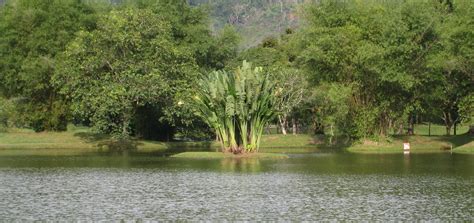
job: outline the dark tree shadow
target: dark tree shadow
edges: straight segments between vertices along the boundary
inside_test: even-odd
[[[132,153],[137,152],[138,148],[139,145],[143,145],[144,144],[133,140],[122,139],[119,139],[115,140],[109,140],[101,142],[97,144],[99,148],[99,152],[110,154],[117,154]]]
[[[156,142],[151,142],[149,143],[156,144],[162,144],[164,143],[167,149],[150,152],[146,153],[150,155],[163,156],[171,156],[179,153],[192,151],[197,152],[205,152],[216,151],[216,148],[219,152],[221,147],[217,147],[213,146],[213,142],[212,141],[190,142],[182,142],[178,141],[170,142],[160,142],[154,141]]]
[[[134,140],[122,139],[114,139],[108,135],[104,134],[96,133],[80,132],[73,135],[80,138],[87,143],[96,144],[98,148],[98,153],[109,154],[120,154],[132,152],[136,152],[138,150],[138,146],[142,145],[144,143],[140,143]]]
[[[449,142],[453,147],[454,148],[460,147],[466,144],[470,143],[474,141],[474,136],[469,134],[461,134],[463,135],[449,136],[440,136],[435,140],[443,142]]]
[[[109,135],[97,133],[83,132],[79,132],[74,134],[75,138],[76,137],[82,138],[81,139],[88,143],[96,143],[105,140],[110,140],[111,138]]]

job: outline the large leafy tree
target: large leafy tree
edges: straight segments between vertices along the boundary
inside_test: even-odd
[[[182,45],[186,45],[198,64],[204,72],[214,69],[222,69],[227,63],[231,59],[236,55],[240,38],[235,30],[230,26],[225,26],[221,31],[214,34],[210,28],[210,19],[207,11],[205,7],[193,7],[189,5],[187,0],[163,0],[159,1],[142,1],[142,7],[151,9],[155,13],[161,16],[171,24],[171,36]]]
[[[348,117],[350,103],[353,86],[334,83],[321,83],[318,87],[313,90],[311,100],[309,105],[314,109],[314,121],[323,127],[329,137],[329,144],[333,144],[333,138],[337,135],[350,136],[349,132],[346,131],[352,127],[346,125],[352,123],[347,121]]]
[[[172,24],[161,16],[148,9],[125,8],[120,10],[114,10],[100,18],[96,30],[79,32],[77,37],[69,46],[63,55],[64,59],[60,69],[55,77],[56,85],[61,87],[61,92],[72,102],[72,109],[75,115],[91,122],[94,127],[102,132],[109,133],[123,137],[127,137],[132,134],[132,124],[138,111],[146,107],[154,108],[155,119],[166,123],[171,124],[179,112],[178,101],[188,93],[196,76],[196,63],[186,46],[181,46],[173,36]]]
[[[207,73],[215,69],[222,69],[236,55],[240,38],[232,27],[228,26],[217,32],[212,32],[209,25],[210,21],[205,7],[192,7],[184,0],[165,0],[155,1],[143,0],[141,1],[129,1],[118,6],[121,7],[132,7],[140,9],[148,9],[161,17],[171,25],[171,30],[170,35],[179,46],[185,47],[196,62],[201,73]],[[142,137],[150,138],[164,139],[160,135],[165,135],[164,140],[170,138],[174,131],[177,131],[181,137],[192,138],[206,138],[210,134],[202,134],[197,132],[208,132],[208,128],[202,127],[206,125],[190,112],[175,112],[172,116],[179,116],[181,119],[173,119],[173,125],[163,125],[163,122],[156,122],[155,117],[163,115],[163,112],[158,109],[147,106],[139,110],[138,120],[136,121],[135,128]],[[186,105],[181,105],[180,109],[186,109]],[[171,109],[167,113],[173,112]]]
[[[426,55],[436,39],[434,28],[437,18],[435,9],[431,3],[417,2],[397,3],[393,2],[383,3],[360,4],[356,2],[342,2],[336,1],[314,5],[307,10],[308,25],[305,29],[300,41],[301,52],[299,58],[299,62],[309,74],[311,82],[315,87],[325,82],[334,83],[350,87],[351,96],[350,100],[345,100],[348,104],[346,131],[348,135],[358,138],[385,135],[399,123],[403,123],[406,118],[419,107],[423,90],[429,77],[426,67]],[[328,101],[340,101],[336,98]]]
[[[277,89],[279,93],[276,98],[277,98],[277,103],[276,108],[278,112],[278,120],[283,134],[286,135],[290,117],[291,116],[293,134],[296,134],[296,119],[294,115],[300,108],[300,107],[305,100],[305,96],[309,96],[306,88],[307,84],[305,77],[298,69],[291,68],[285,67],[287,68],[281,68],[273,74],[272,79],[276,84]]]
[[[474,3],[471,1],[459,1],[446,8],[441,8],[444,16],[442,21],[436,30],[439,34],[440,40],[435,46],[429,58],[429,67],[432,68],[432,76],[435,81],[436,85],[433,86],[434,92],[430,97],[433,109],[437,115],[441,117],[445,125],[447,135],[451,135],[451,130],[454,126],[454,132],[456,135],[456,125],[462,121],[468,121],[472,115],[472,89],[474,89],[474,45],[472,40],[474,39],[474,16],[472,12],[474,9]]]
[[[56,68],[58,54],[63,51],[76,32],[81,29],[92,30],[95,26],[95,10],[79,1],[67,0],[55,0],[51,1],[33,0],[10,0],[5,6],[0,8],[0,94],[7,98],[18,97],[22,99],[18,105],[18,110],[24,118],[26,125],[31,126],[38,130],[59,130],[65,128],[67,110],[64,105],[62,98],[58,96],[57,91],[51,84],[51,78]]]

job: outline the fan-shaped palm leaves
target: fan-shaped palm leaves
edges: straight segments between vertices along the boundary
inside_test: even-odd
[[[211,73],[199,82],[199,90],[194,98],[194,103],[199,114],[207,124],[213,128],[221,141],[223,149],[236,153],[258,151],[261,136],[263,132],[265,125],[275,117],[275,98],[274,85],[264,73],[261,67],[252,68],[249,62],[244,61],[242,66],[232,73],[228,73],[224,71],[216,71]]]

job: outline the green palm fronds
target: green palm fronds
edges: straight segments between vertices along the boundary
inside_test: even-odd
[[[214,71],[204,78],[199,83],[199,90],[194,98],[194,103],[199,115],[208,125],[214,129],[221,141],[223,149],[236,153],[258,151],[261,136],[263,132],[265,125],[275,117],[275,86],[264,73],[261,67],[252,68],[250,63],[244,61],[241,67],[231,74],[224,71]]]

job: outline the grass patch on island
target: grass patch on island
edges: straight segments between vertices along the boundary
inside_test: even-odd
[[[288,156],[284,154],[272,153],[251,153],[241,154],[235,155],[230,153],[216,152],[182,152],[184,153],[180,153],[170,156],[173,158],[179,158],[200,159],[212,159],[233,158],[259,158],[278,159],[282,159],[289,158]]]

